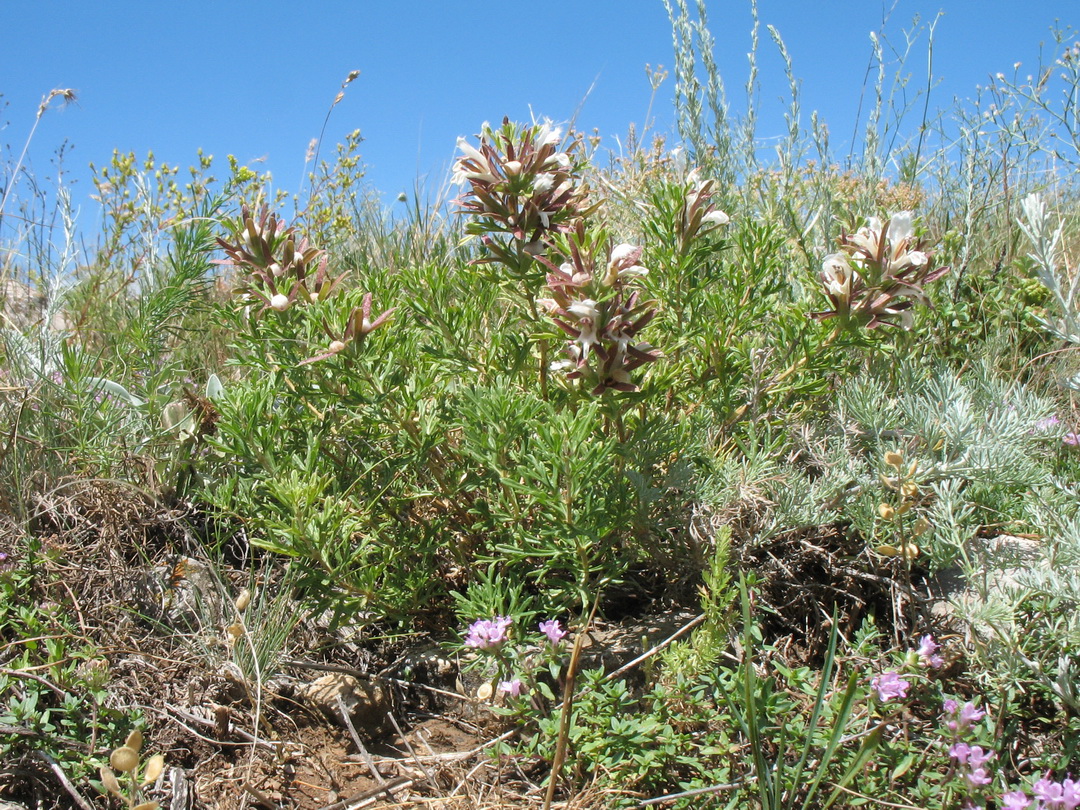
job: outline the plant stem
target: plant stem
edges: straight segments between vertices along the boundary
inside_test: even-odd
[[[563,693],[563,702],[556,748],[542,810],[550,810],[558,780],[566,758],[574,695],[574,685],[584,639],[597,611],[602,590],[599,586],[591,609],[586,621],[577,634],[568,667]]]

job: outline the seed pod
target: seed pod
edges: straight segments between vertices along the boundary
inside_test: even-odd
[[[902,485],[901,490],[902,495],[907,498],[915,498],[919,493],[919,486],[913,481],[907,481]]]
[[[890,504],[882,503],[878,507],[878,512],[881,518],[885,520],[891,520],[895,515],[895,510]]]
[[[131,809],[133,810],[158,810],[160,806],[158,801],[151,801],[149,802],[142,803]]]
[[[137,752],[141,749],[143,742],[143,736],[139,730],[132,730],[126,739],[124,745],[132,749]]]
[[[249,605],[251,601],[251,594],[248,588],[244,588],[235,600],[235,606],[238,611],[243,612]]]
[[[155,782],[162,771],[164,766],[164,756],[161,754],[156,754],[148,760],[144,769],[142,784],[144,786]]]
[[[228,640],[230,644],[235,644],[238,639],[243,635],[243,625],[237,622],[230,625],[225,629],[228,636]]]
[[[112,768],[123,773],[133,772],[138,766],[139,762],[138,752],[130,747],[126,745],[113,750],[110,756],[110,764]]]
[[[924,518],[918,518],[915,522],[912,528],[912,534],[917,537],[925,533],[930,527],[930,523]]]
[[[887,557],[894,557],[899,553],[897,547],[887,544],[883,544],[876,547],[875,550],[879,555]]]
[[[489,683],[483,683],[478,688],[476,694],[478,700],[489,700],[493,693],[493,686]]]
[[[884,459],[886,464],[899,469],[903,462],[903,458],[901,454],[894,451],[886,452]]]
[[[103,766],[99,769],[99,774],[103,787],[110,793],[119,798],[123,798],[121,792],[120,786],[116,776],[110,768]]]

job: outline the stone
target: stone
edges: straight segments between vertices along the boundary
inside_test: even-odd
[[[330,673],[311,682],[299,686],[296,694],[337,724],[345,726],[338,699],[343,704],[353,724],[358,731],[362,729],[374,735],[388,730],[390,725],[386,715],[391,708],[389,690],[377,681],[359,678],[345,673]]]

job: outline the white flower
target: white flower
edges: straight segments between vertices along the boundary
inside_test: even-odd
[[[844,299],[850,296],[852,280],[854,272],[845,254],[835,253],[825,257],[823,262],[821,277],[828,292],[840,299]]]
[[[556,144],[562,141],[562,131],[560,127],[552,127],[550,120],[546,122],[541,126],[537,135],[537,142],[539,147]]]
[[[549,313],[553,313],[559,308],[556,300],[551,298],[538,298],[535,302],[537,306]]]
[[[287,296],[281,293],[276,293],[270,300],[270,307],[279,312],[285,312],[289,307],[291,302]]]
[[[640,256],[643,248],[624,243],[616,246],[612,251],[610,257],[611,264],[614,264],[635,263]]]
[[[572,303],[566,310],[579,320],[578,328],[579,334],[576,340],[581,346],[581,358],[587,358],[591,347],[599,342],[597,335],[597,322],[601,316],[593,299],[585,299]]]
[[[556,179],[555,175],[548,173],[538,174],[534,179],[533,186],[533,194],[543,194],[553,189],[555,185]]]
[[[611,252],[605,284],[610,286],[618,278],[629,278],[640,277],[648,274],[648,270],[637,263],[643,251],[642,247],[623,243],[616,246]]]
[[[887,237],[891,244],[895,245],[901,241],[909,239],[914,234],[914,215],[912,211],[901,211],[892,215],[889,222]],[[877,228],[880,230],[880,223]]]
[[[498,182],[499,178],[494,174],[489,162],[482,152],[473,146],[463,137],[458,137],[457,142],[457,148],[463,153],[464,157],[458,160],[455,166],[452,182],[458,185],[463,184],[465,180],[477,180],[487,182]],[[472,161],[478,168],[477,172],[465,166],[465,161]]]
[[[880,219],[874,215],[868,218],[866,225],[858,230],[857,234],[865,237],[869,239],[877,239],[881,233],[882,225]]]
[[[545,163],[544,168],[554,168],[565,171],[570,169],[571,163],[569,156],[564,152],[558,152],[549,157]]]
[[[637,264],[618,270],[618,278],[637,278],[647,276],[649,272],[649,269]]]
[[[457,147],[464,155],[466,159],[470,159],[474,161],[480,166],[484,168],[490,169],[487,159],[481,152],[470,144],[465,137],[459,136],[457,140]]]
[[[729,217],[725,212],[718,210],[714,210],[704,215],[702,219],[702,226],[722,226],[727,224],[731,221]]]
[[[588,319],[594,322],[598,319],[600,314],[593,299],[586,299],[572,303],[566,310],[580,319]]]

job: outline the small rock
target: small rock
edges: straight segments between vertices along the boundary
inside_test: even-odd
[[[390,697],[387,689],[377,682],[341,673],[332,673],[299,687],[296,693],[339,725],[345,726],[339,705],[339,696],[354,726],[374,734],[388,730],[387,713],[390,709]]]

